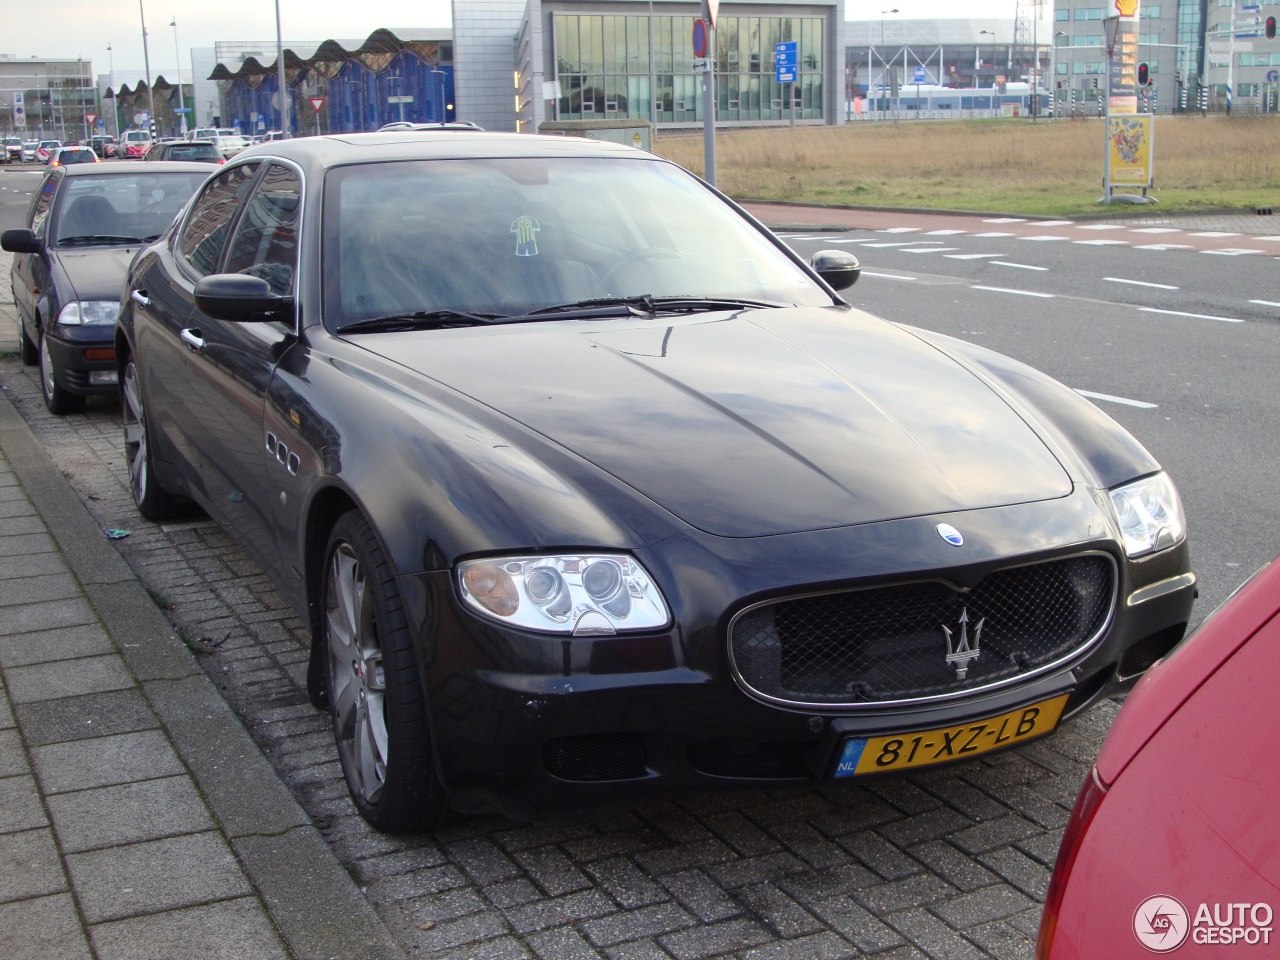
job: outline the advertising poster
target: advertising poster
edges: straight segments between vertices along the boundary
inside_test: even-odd
[[[1153,180],[1153,149],[1154,115],[1147,114],[1113,116],[1108,118],[1109,181],[1111,187],[1149,187]]]

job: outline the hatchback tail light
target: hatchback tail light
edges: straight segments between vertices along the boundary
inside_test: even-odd
[[[1050,950],[1060,913],[1065,889],[1085,835],[1106,794],[1106,788],[1098,777],[1097,768],[1093,767],[1081,788],[1064,832],[1047,892],[1036,948],[1035,960],[1050,960]]]

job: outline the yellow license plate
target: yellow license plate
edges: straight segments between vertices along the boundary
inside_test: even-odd
[[[851,738],[844,743],[835,774],[839,778],[898,771],[972,757],[1046,734],[1056,727],[1069,697],[1066,694],[994,717],[962,725],[919,732],[867,738]]]

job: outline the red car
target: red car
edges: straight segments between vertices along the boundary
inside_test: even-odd
[[[1280,822],[1276,815],[1280,786],[1275,688],[1280,675],[1280,561],[1262,569],[1180,647],[1146,673],[1125,702],[1080,793],[1067,826],[1047,895],[1037,947],[1037,960],[1121,960],[1177,951],[1189,957],[1267,957],[1280,955],[1280,931],[1275,929],[1280,903]]]

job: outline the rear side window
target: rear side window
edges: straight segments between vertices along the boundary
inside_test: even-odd
[[[222,172],[210,181],[195,202],[179,240],[179,255],[200,278],[216,271],[219,258],[233,218],[256,175],[261,163],[253,162],[232,167]]]

